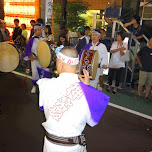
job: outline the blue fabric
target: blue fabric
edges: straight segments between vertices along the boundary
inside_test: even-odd
[[[136,29],[133,25],[130,25],[128,28],[129,31],[133,33],[133,35],[137,36],[136,37],[144,35],[143,34],[143,28],[140,24]],[[135,46],[135,41],[133,39],[131,46]]]
[[[49,71],[47,71],[42,68],[37,67],[37,69],[39,76],[40,80],[42,78],[51,78],[51,75]]]
[[[106,8],[105,17],[112,18],[118,18],[119,16],[119,10],[116,6],[112,8],[110,7]]]
[[[39,109],[43,111],[44,111],[44,110],[43,106],[39,106]]]
[[[35,85],[37,84],[35,83],[39,80],[32,80],[32,84]]]
[[[85,83],[79,82],[79,84],[81,87],[85,95],[91,114],[91,117],[96,124],[98,124],[101,118],[105,111],[107,106],[110,99],[110,97],[109,97],[100,91],[91,86],[87,85],[83,84]]]
[[[81,56],[83,52],[83,50],[89,50],[91,46],[90,43],[84,46],[84,47],[79,54],[79,61],[81,58]]]
[[[31,54],[31,49],[33,44],[34,38],[35,37],[33,37],[29,39],[28,44],[27,44],[25,49],[25,53],[24,57],[30,56]]]

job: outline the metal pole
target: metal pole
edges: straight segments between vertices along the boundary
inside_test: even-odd
[[[132,70],[131,79],[131,83],[132,83],[134,75],[135,65],[136,59],[137,51],[139,44],[139,42],[138,41],[134,39],[135,41],[135,48],[134,57],[132,65]]]

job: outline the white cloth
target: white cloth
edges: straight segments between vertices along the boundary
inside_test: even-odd
[[[121,57],[120,52],[121,51],[116,51],[118,52],[112,53],[112,54],[109,65],[109,67],[125,67],[125,62],[120,60],[120,55]],[[119,45],[118,47],[118,42],[116,41],[114,42],[113,43],[111,47],[110,51],[116,49],[121,47]],[[126,43],[123,43],[123,47],[127,48],[126,49],[125,51],[124,49],[124,52],[125,54],[128,46]]]
[[[78,84],[79,80],[78,75],[70,73],[61,73],[58,78],[46,79],[40,79],[37,83],[39,87],[40,92],[39,105],[40,107],[43,106],[46,119],[46,121],[42,123],[43,126],[48,133],[58,136],[63,137],[71,137],[81,135],[81,134],[85,127],[87,122],[90,126],[94,126],[93,121],[92,123],[90,111],[85,97],[81,88]],[[83,146],[78,145],[74,146],[62,146],[49,142],[45,137],[44,146],[44,152],[82,152]]]
[[[90,37],[86,35],[85,36],[86,40],[86,44],[88,44],[90,40]]]
[[[97,73],[95,79],[96,80],[91,80],[90,83],[90,85],[94,87],[95,88],[97,88],[97,85],[99,80],[99,76],[102,75],[103,75],[103,71],[102,66],[104,65],[108,65],[108,54],[107,49],[105,45],[101,43],[97,46],[98,43],[94,44],[92,42],[92,47],[91,45],[90,50],[97,50],[99,54],[99,63],[101,68],[99,68],[97,69]]]

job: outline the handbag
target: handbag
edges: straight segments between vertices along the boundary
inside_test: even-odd
[[[126,62],[130,61],[129,50],[126,50],[126,53],[124,55],[120,56],[120,60],[124,62]]]

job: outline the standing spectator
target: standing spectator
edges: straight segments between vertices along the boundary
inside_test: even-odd
[[[125,62],[120,60],[120,57],[124,55],[126,53],[127,47],[128,47],[126,43],[123,42],[124,37],[123,36],[123,32],[118,32],[117,35],[117,41],[113,42],[112,46],[110,50],[112,54],[109,65],[109,67],[116,67],[119,69],[115,69],[113,68],[109,70],[109,74],[108,83],[109,85],[106,91],[109,92],[111,90],[111,86],[113,81],[114,74],[116,74],[116,81],[115,86],[112,93],[115,94],[116,94],[117,90],[117,88],[119,85],[121,73],[123,69],[124,67],[125,69]]]
[[[77,35],[79,39],[78,38],[78,42],[76,46],[76,50],[78,51],[78,55],[86,44],[87,44],[86,39],[84,35],[85,35],[84,32],[84,27],[79,27],[77,31]]]
[[[44,22],[42,18],[38,18],[36,21],[36,24],[42,25],[43,29],[42,27],[42,37],[45,38],[44,23]]]
[[[63,45],[64,46],[69,46],[70,45],[65,34],[60,34],[59,39],[58,43],[57,41],[57,46]]]
[[[85,29],[85,32],[86,44],[88,44],[90,40],[90,35],[89,37],[90,32],[90,28],[91,27],[87,26],[83,29]]]
[[[148,96],[151,89],[152,83],[152,36],[149,41],[149,45],[144,47],[138,52],[137,57],[137,61],[138,63],[141,68],[139,75],[139,81],[138,90],[138,94],[137,98],[140,98],[141,96],[141,92],[144,85],[146,86],[145,102],[146,101],[148,101]]]
[[[10,39],[10,33],[8,29],[6,27],[6,22],[3,20],[1,20],[0,23],[0,42],[9,41]]]
[[[119,10],[116,6],[116,0],[111,0],[109,6],[106,8],[104,18],[107,23],[108,23],[107,30],[107,36],[110,36],[112,32],[112,23],[114,20],[118,20],[119,14]]]
[[[143,38],[143,28],[140,24],[140,17],[136,15],[135,14],[132,18],[131,22],[127,23],[124,24],[124,27],[127,27],[130,32],[132,32],[133,36],[133,38],[139,41]],[[136,41],[132,40],[131,49],[131,51],[133,51],[131,55],[131,59],[133,60],[133,56],[135,51],[135,42]],[[138,53],[139,49],[139,47],[137,51]]]
[[[26,28],[26,24],[21,24],[22,34],[21,38],[22,36],[23,45],[26,45],[27,41],[27,33],[28,35]]]
[[[48,25],[46,25],[44,29],[45,33],[45,39],[48,41],[53,41],[52,31],[50,26]]]
[[[20,27],[19,26],[19,20],[18,19],[14,19],[14,23],[15,27],[13,31],[12,40],[13,40],[15,44],[20,45],[21,45],[21,37],[22,31]]]
[[[99,42],[104,44],[107,48],[108,52],[110,49],[110,45],[108,41],[109,40],[104,39],[106,35],[106,31],[103,29],[101,29],[100,32],[101,32],[101,36]]]
[[[30,23],[32,27],[31,31],[30,32],[30,39],[33,35],[34,37],[34,27],[36,23],[35,20],[31,20]]]

